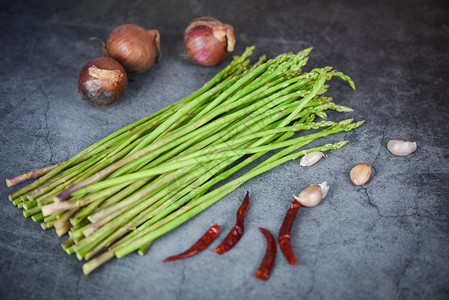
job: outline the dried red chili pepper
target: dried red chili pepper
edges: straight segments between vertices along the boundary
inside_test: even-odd
[[[291,206],[288,210],[284,219],[280,230],[278,239],[281,250],[286,258],[290,265],[294,265],[297,263],[297,259],[292,249],[291,243],[290,239],[291,237],[290,233],[292,225],[296,217],[298,211],[300,207],[300,204],[298,200],[294,199],[292,202]]]
[[[277,250],[277,246],[276,241],[273,235],[267,230],[263,228],[259,227],[260,231],[261,230],[265,237],[267,241],[266,253],[255,275],[255,277],[256,277],[265,281],[268,280],[271,271],[274,264],[275,259]]]
[[[217,223],[208,229],[208,230],[194,245],[184,252],[180,254],[173,256],[169,257],[162,261],[163,262],[189,257],[205,249],[217,236],[219,232],[220,228],[220,227]]]
[[[249,205],[249,192],[247,192],[242,204],[237,212],[237,218],[235,226],[232,228],[228,234],[218,246],[214,248],[214,251],[221,255],[225,253],[234,247],[238,242],[242,236],[244,232],[244,217]]]

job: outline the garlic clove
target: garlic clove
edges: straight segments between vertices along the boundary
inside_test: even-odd
[[[392,139],[394,140],[390,140],[387,144],[387,149],[393,154],[399,156],[406,156],[412,153],[417,150],[417,146],[416,142],[410,142],[398,139]]]
[[[301,166],[311,166],[315,164],[317,162],[323,157],[325,157],[325,155],[323,152],[317,151],[313,151],[315,152],[311,152],[307,153],[301,158],[300,163]]]
[[[293,196],[294,198],[300,202],[300,204],[306,207],[312,207],[316,206],[321,203],[322,199],[324,199],[326,196],[328,192],[329,188],[329,186],[325,180],[323,183],[316,185],[318,184],[313,184],[301,191],[298,196],[294,195]]]
[[[356,185],[362,185],[366,183],[370,178],[371,176],[372,170],[371,166],[367,163],[363,162],[360,162],[355,166],[351,169],[350,174],[351,181]]]

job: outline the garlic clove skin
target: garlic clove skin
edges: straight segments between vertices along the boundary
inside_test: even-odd
[[[387,144],[387,149],[393,154],[397,156],[406,156],[416,151],[417,147],[417,146],[416,142],[410,142],[398,139],[392,139],[394,140],[390,140]]]
[[[323,152],[317,151],[313,151],[315,152],[311,152],[307,153],[301,158],[300,163],[301,166],[311,166],[315,164],[317,162],[323,157],[325,157],[325,155]]]
[[[316,185],[318,184],[313,184],[301,191],[298,196],[294,195],[293,196],[302,206],[309,207],[314,207],[321,203],[322,199],[324,199],[326,196],[328,192],[329,188],[329,186],[325,180],[323,183]]]
[[[318,185],[321,187],[322,193],[322,198],[324,199],[327,195],[329,188],[329,186],[327,182],[325,181]]]
[[[365,184],[369,180],[371,176],[372,170],[371,166],[367,163],[363,162],[360,162],[350,170],[350,178],[354,185],[361,185]]]

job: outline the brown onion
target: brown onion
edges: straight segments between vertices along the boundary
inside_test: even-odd
[[[125,93],[128,84],[127,75],[123,67],[118,62],[111,58],[107,57],[101,57],[89,61],[81,70],[78,81],[78,88],[83,100],[95,106],[108,106],[117,103]]]
[[[146,30],[134,24],[124,24],[114,29],[107,40],[107,54],[122,64],[126,71],[130,73],[141,73],[147,70],[154,63],[155,59],[161,57],[160,44],[160,34],[158,30]],[[157,49],[157,56],[156,53],[156,47]]]
[[[235,40],[233,27],[228,24],[222,24],[219,20],[209,17],[201,17],[192,21],[186,29],[184,35],[184,43],[187,54],[190,58],[199,64],[205,66],[212,66],[217,64],[224,60],[228,52],[232,52],[234,50]]]

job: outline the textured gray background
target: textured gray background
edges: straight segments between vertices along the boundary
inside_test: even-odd
[[[449,6],[447,1],[191,1],[27,1],[13,0],[0,3],[0,162],[2,179],[62,161],[108,134],[179,99],[198,88],[226,64],[210,68],[199,67],[184,58],[183,30],[193,18],[204,15],[215,17],[234,26],[237,40],[235,53],[240,54],[246,46],[256,45],[255,56],[266,54],[271,57],[283,52],[296,52],[310,46],[314,47],[308,67],[332,66],[350,75],[358,86],[355,93],[338,79],[332,80],[329,94],[338,103],[356,109],[350,114],[328,114],[331,121],[347,117],[367,121],[359,130],[329,137],[327,141],[350,140],[349,144],[312,168],[304,169],[296,162],[289,162],[246,183],[206,211],[154,242],[146,256],[130,255],[122,259],[115,259],[88,276],[82,275],[82,262],[64,253],[53,230],[44,231],[30,219],[24,219],[20,211],[9,202],[6,196],[14,190],[0,184],[0,298],[32,298],[39,299],[84,298],[239,299],[303,298],[308,299],[447,299],[449,295],[449,206],[448,202],[449,158],[447,133],[449,64]],[[131,76],[125,98],[116,106],[99,109],[82,102],[77,92],[77,79],[80,69],[88,60],[101,55],[100,44],[88,38],[95,37],[105,40],[112,29],[124,23],[134,23],[161,31],[163,58],[144,74]],[[279,254],[269,282],[263,282],[253,277],[264,253],[265,240],[256,227],[261,226],[277,233],[292,196],[306,186],[327,180],[332,188],[322,205],[312,209],[301,208],[293,229],[293,247],[299,258],[299,264],[292,267]],[[247,190],[252,194],[245,235],[235,249],[223,256],[216,255],[211,247],[199,255],[185,260],[163,264],[161,260],[188,247],[214,222],[220,223],[225,233],[235,222],[235,212]],[[375,170],[372,179],[362,187],[353,186],[348,177],[350,168],[361,160],[372,164]],[[387,141],[394,138],[417,141],[419,149],[408,157],[395,157],[386,150]]]

